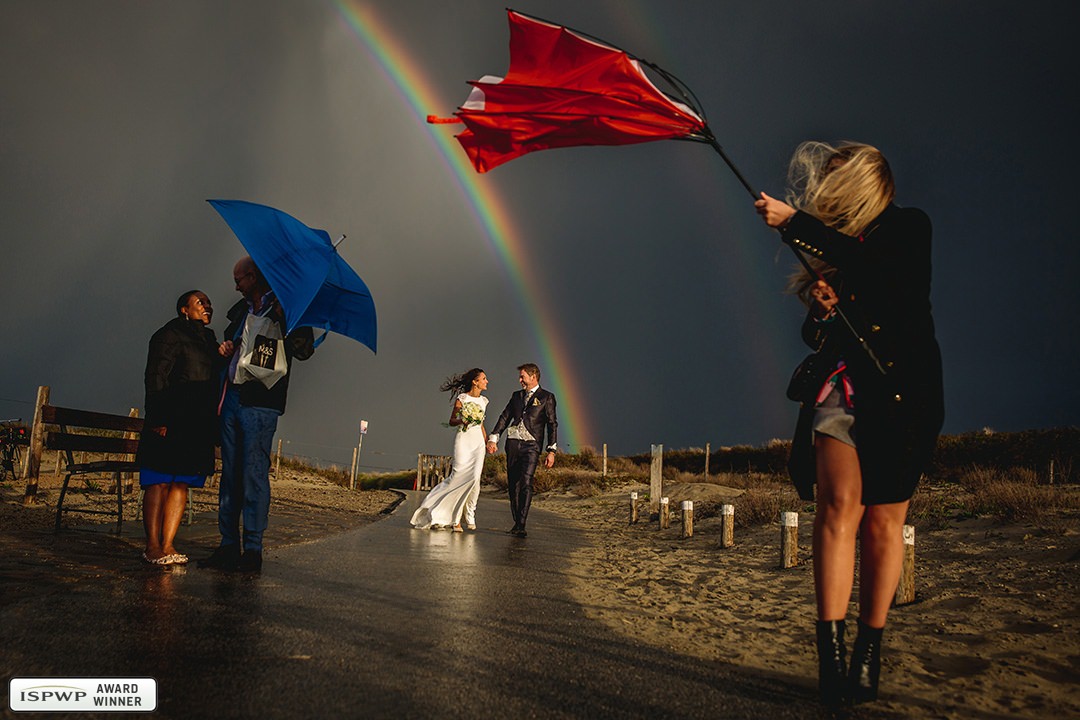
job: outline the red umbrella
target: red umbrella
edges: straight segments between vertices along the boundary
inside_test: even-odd
[[[654,68],[669,82],[679,83],[668,74],[623,51],[578,32],[510,10],[508,14],[510,26],[510,68],[505,78],[489,76],[469,83],[474,89],[452,119],[428,118],[429,122],[463,122],[467,129],[456,137],[480,173],[527,153],[552,148],[586,145],[625,145],[663,139],[687,139],[710,142],[712,137],[702,113],[690,102],[680,102],[661,91],[643,71],[642,64]]]
[[[663,139],[698,141],[713,146],[755,201],[759,196],[722,149],[709,128],[704,113],[687,86],[665,70],[587,34],[508,9],[510,29],[510,68],[505,78],[489,76],[469,83],[474,89],[452,119],[427,116],[430,123],[464,123],[467,129],[456,136],[479,173],[530,152],[552,148],[591,145],[627,145]],[[643,66],[650,68],[679,95],[681,102],[659,89],[643,71]],[[884,370],[870,348],[837,306],[838,314],[883,374]],[[811,276],[821,277],[798,249],[791,248]]]

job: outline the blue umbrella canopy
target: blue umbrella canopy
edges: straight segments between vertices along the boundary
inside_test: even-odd
[[[288,332],[298,327],[322,328],[355,339],[375,352],[377,341],[376,312],[371,294],[365,283],[339,254],[325,231],[311,228],[284,212],[264,205],[239,200],[207,200],[224,219],[262,272],[283,307]]]

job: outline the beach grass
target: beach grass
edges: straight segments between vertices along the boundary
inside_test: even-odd
[[[932,463],[912,500],[908,521],[928,529],[939,529],[964,518],[987,517],[1003,522],[1050,523],[1062,513],[1080,513],[1080,466],[1073,461],[1080,452],[1080,428],[1060,428],[1007,433],[987,430],[941,437]],[[737,526],[756,526],[771,523],[784,511],[814,512],[814,503],[800,500],[787,478],[786,465],[791,442],[774,439],[760,446],[719,447],[709,455],[709,473],[706,477],[704,448],[668,449],[663,454],[664,485],[706,483],[742,491],[729,502],[736,507]],[[649,485],[651,454],[608,457],[604,474],[604,457],[591,447],[584,447],[575,453],[559,453],[554,469],[538,468],[533,485],[536,493],[563,493],[586,499],[632,486]],[[357,474],[358,489],[412,489],[416,470]],[[282,466],[315,474],[346,488],[350,482],[348,468],[314,466],[303,458],[283,456]],[[481,482],[499,489],[506,489],[506,456],[501,453],[486,458]],[[704,501],[695,505],[695,515],[701,519],[719,515],[722,502]]]

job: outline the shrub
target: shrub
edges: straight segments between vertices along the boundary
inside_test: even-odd
[[[777,522],[781,512],[801,510],[801,502],[793,487],[789,484],[769,486],[761,485],[749,488],[732,503],[735,508],[735,523],[737,527],[761,525]]]

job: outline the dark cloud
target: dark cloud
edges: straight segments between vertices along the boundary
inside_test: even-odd
[[[146,340],[170,316],[176,294],[193,286],[206,290],[221,312],[235,299],[229,271],[242,249],[204,199],[241,198],[273,205],[347,240],[341,250],[373,290],[380,318],[380,353],[332,336],[311,362],[299,366],[280,434],[296,452],[345,463],[361,417],[370,421],[364,465],[408,467],[418,452],[448,452],[448,400],[435,389],[442,377],[478,364],[488,370],[494,407],[506,402],[519,362],[540,359],[541,348],[514,279],[504,268],[425,126],[332,3],[254,2],[15,2],[0,5],[0,216],[5,218],[0,283],[6,309],[0,416],[28,415],[37,384],[52,385],[55,402],[115,411],[141,405]],[[884,7],[862,3],[574,2],[551,0],[520,8],[625,44],[678,74],[695,89],[725,147],[754,185],[780,193],[787,155],[802,138],[866,140],[883,148],[897,170],[900,203],[924,207],[935,223],[935,311],[945,358],[949,432],[1077,424],[1080,410],[1075,371],[1078,254],[1067,195],[1077,152],[1064,128],[1076,104],[1075,69],[1059,4],[913,2]],[[562,400],[586,407],[599,442],[617,452],[638,452],[659,441],[670,447],[762,442],[789,434],[795,411],[781,396],[787,374],[802,354],[796,335],[801,311],[780,289],[792,261],[752,212],[745,191],[707,146],[665,143],[627,148],[587,148],[534,154],[488,175],[520,230],[542,284],[532,302],[547,308],[573,360],[560,371],[580,379],[581,396]],[[502,3],[371,2],[372,8],[447,104],[425,110],[446,115],[468,93],[464,80],[505,71],[507,35]]]

